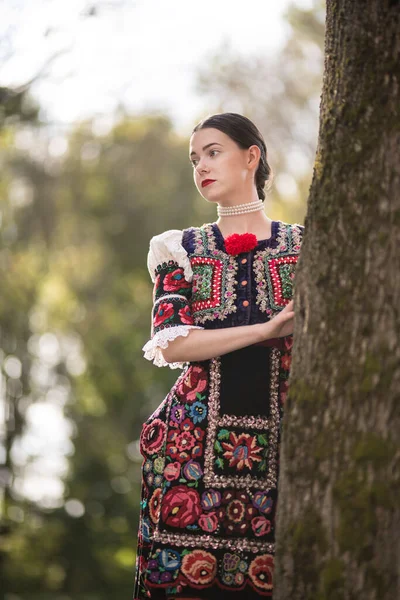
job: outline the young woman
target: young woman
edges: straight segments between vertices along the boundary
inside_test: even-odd
[[[236,113],[222,113],[206,118],[195,127],[190,139],[190,154],[196,187],[205,200],[216,204],[219,219],[215,222],[182,230],[170,230],[152,237],[148,257],[148,268],[154,285],[151,339],[144,346],[145,357],[157,365],[183,369],[169,393],[143,426],[141,437],[141,451],[144,457],[137,565],[134,599],[255,598],[272,596],[272,584],[281,420],[290,367],[294,325],[293,292],[295,269],[301,246],[303,226],[269,219],[264,212],[264,188],[271,175],[265,143],[261,134],[249,119]]]

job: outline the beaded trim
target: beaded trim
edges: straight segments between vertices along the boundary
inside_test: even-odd
[[[220,369],[221,361],[220,356],[210,360],[210,388],[208,404],[209,414],[209,422],[205,447],[204,470],[204,482],[206,486],[212,486],[218,488],[223,488],[227,486],[233,486],[237,488],[245,488],[249,493],[251,488],[264,489],[277,486],[277,466],[278,436],[280,421],[278,398],[279,398],[279,377],[280,351],[272,347],[270,357],[270,417],[267,421],[259,417],[249,416],[237,417],[230,415],[220,415],[220,400],[219,402],[221,377]],[[234,424],[237,418],[242,429],[263,428],[268,429],[268,445],[269,449],[267,473],[262,477],[253,477],[249,474],[242,476],[217,475],[214,470],[215,453],[214,446],[218,428],[228,424]]]
[[[249,428],[259,430],[263,430],[271,428],[272,421],[269,419],[263,419],[262,417],[250,416],[246,416],[246,424]],[[242,426],[243,422],[243,417],[234,415],[222,415],[218,421],[218,425],[223,427],[232,426],[237,427]]]
[[[202,228],[195,228],[194,235],[194,254],[199,255],[203,255],[205,250],[204,245],[204,238],[202,230]]]
[[[292,236],[293,242],[293,248],[292,246],[293,251],[299,252],[301,248],[302,238],[304,228],[305,227],[298,224],[293,224],[291,227]]]
[[[187,297],[180,294],[163,294],[163,295],[158,298],[158,299],[154,301],[153,308],[160,302],[162,301],[166,301],[171,298],[178,298],[183,300],[186,302],[188,301]]]
[[[271,316],[285,306],[285,301],[278,301],[281,297],[280,282],[276,271],[275,264],[272,260],[278,254],[284,257],[275,260],[284,263],[296,263],[301,246],[302,227],[298,224],[291,225],[279,222],[277,237],[277,244],[276,248],[266,248],[255,253],[253,267],[257,288],[256,299],[256,303],[259,307],[260,311],[264,312]],[[278,302],[274,302],[274,284],[276,284],[277,298]]]
[[[268,551],[273,553],[275,544],[259,540],[252,540],[244,538],[214,538],[210,535],[195,535],[166,532],[161,532],[157,529],[153,536],[154,541],[166,544],[173,544],[177,546],[198,546],[215,549],[222,548],[236,548],[243,551],[250,551],[255,553]]]

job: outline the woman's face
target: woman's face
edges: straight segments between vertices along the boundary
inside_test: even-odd
[[[260,150],[255,144],[248,149],[242,149],[226,134],[215,128],[205,128],[197,131],[191,136],[189,153],[194,172],[194,181],[199,192],[207,201],[220,203],[224,205],[232,205],[243,202],[243,198],[255,191],[254,182],[254,174],[259,162]],[[202,185],[208,180],[214,180],[207,185]]]

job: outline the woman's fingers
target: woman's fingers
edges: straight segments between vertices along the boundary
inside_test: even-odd
[[[285,313],[282,318],[283,318],[285,322],[295,317],[295,313],[294,311],[290,311],[286,313]]]
[[[288,312],[293,311],[293,300],[288,301],[290,302],[277,314],[286,314]]]
[[[283,310],[288,311],[292,310],[293,308],[294,303],[293,299],[291,300],[290,300],[286,306],[285,306]]]

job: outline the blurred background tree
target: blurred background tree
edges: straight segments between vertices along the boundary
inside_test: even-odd
[[[2,281],[0,300],[0,342],[2,418],[2,541],[0,551],[0,598],[38,600],[97,599],[132,596],[142,460],[137,445],[142,423],[160,403],[179,372],[156,368],[143,358],[141,348],[149,337],[152,287],[145,263],[150,237],[169,228],[182,228],[215,220],[215,211],[196,191],[188,158],[188,136],[181,135],[167,115],[128,112],[120,106],[112,127],[102,127],[95,118],[76,123],[72,129],[57,128],[45,118],[27,84],[18,89],[0,88],[1,232],[0,266]],[[275,181],[266,201],[266,212],[271,218],[303,223],[316,148],[319,104],[323,65],[324,3],[315,1],[312,10],[292,4],[285,15],[291,33],[281,54],[273,58],[257,56],[246,59],[224,44],[198,73],[197,90],[219,112],[227,110],[241,112],[253,119],[265,136]]]

